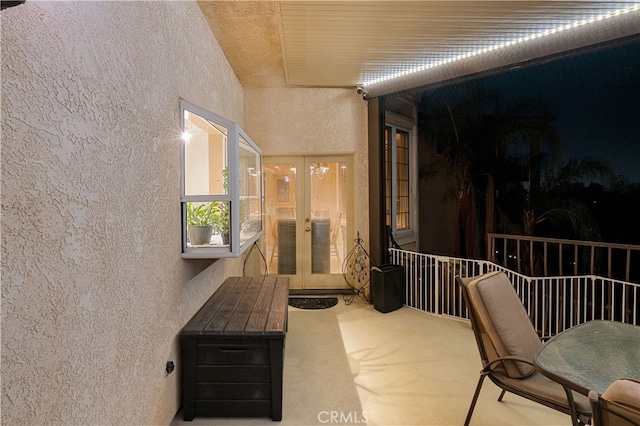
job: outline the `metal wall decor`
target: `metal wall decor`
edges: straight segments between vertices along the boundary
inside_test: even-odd
[[[370,255],[362,245],[362,240],[358,231],[355,241],[355,246],[350,250],[343,263],[343,276],[347,284],[353,289],[353,293],[344,296],[345,305],[351,304],[356,295],[364,298],[368,303],[370,300],[368,289],[370,284],[370,268],[371,266]]]

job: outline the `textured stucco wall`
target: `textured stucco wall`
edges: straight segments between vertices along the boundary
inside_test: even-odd
[[[367,107],[366,102],[351,89],[299,88],[282,88],[252,89],[246,88],[245,93],[245,127],[255,140],[259,140],[263,155],[268,156],[353,154],[355,169],[355,226],[364,240],[363,244],[368,248],[369,235],[368,206],[368,188]]]
[[[167,360],[179,361],[178,332],[227,276],[242,274],[242,258],[214,262],[181,260],[179,192],[180,172],[178,102],[180,97],[232,120],[243,122],[244,93],[195,2],[29,2],[1,12],[2,80],[1,176],[2,182],[2,425],[50,424],[116,425],[131,424],[168,424],[178,408],[180,395],[179,370],[166,377],[163,369]]]

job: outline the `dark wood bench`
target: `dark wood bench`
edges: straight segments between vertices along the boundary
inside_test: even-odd
[[[223,417],[237,416],[256,417],[266,416],[278,421],[282,419],[283,371],[285,335],[287,331],[289,279],[270,277],[229,277],[182,330],[181,334],[183,411],[183,420],[192,420],[196,415]]]

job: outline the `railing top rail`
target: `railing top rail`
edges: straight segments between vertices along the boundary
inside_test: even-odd
[[[562,244],[584,246],[589,246],[635,250],[640,250],[640,245],[615,243],[610,243],[594,241],[575,240],[540,237],[506,234],[487,233],[489,239],[494,238],[500,238],[524,241],[543,242]]]
[[[481,265],[486,265],[497,270],[503,270],[514,277],[518,277],[528,282],[546,280],[555,280],[559,281],[587,279],[594,280],[601,280],[615,282],[627,285],[632,287],[636,287],[640,288],[640,283],[634,283],[619,279],[593,274],[571,275],[533,276],[526,275],[510,269],[494,262],[480,259],[470,259],[458,257],[417,252],[401,249],[389,248],[389,252],[410,254],[413,256],[418,256],[431,258],[437,261],[446,263],[459,261],[462,262],[472,262]]]
[[[445,261],[454,260],[468,262],[493,263],[483,259],[471,259],[446,255],[439,255],[431,253],[415,252],[416,251],[407,250],[400,248],[392,248],[388,248],[389,252],[404,253],[409,253],[412,255],[422,255],[431,257],[438,260]]]
[[[612,278],[589,274],[589,275],[553,276],[537,276],[531,277],[524,275],[515,273],[509,270],[509,273],[520,276],[529,281],[571,281],[580,280],[601,281],[613,283],[618,283],[626,286],[640,289],[640,284],[626,281],[625,280]]]

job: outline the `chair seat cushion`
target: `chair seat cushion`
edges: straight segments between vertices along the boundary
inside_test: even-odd
[[[562,385],[549,379],[537,372],[525,378],[521,379],[513,378],[495,371],[491,378],[497,380],[506,386],[513,389],[512,392],[517,394],[517,391],[523,392],[529,394],[528,399],[541,400],[569,409],[566,393]],[[591,410],[589,399],[584,395],[573,392],[573,396],[577,411],[582,415],[583,420],[587,420],[590,416]]]

